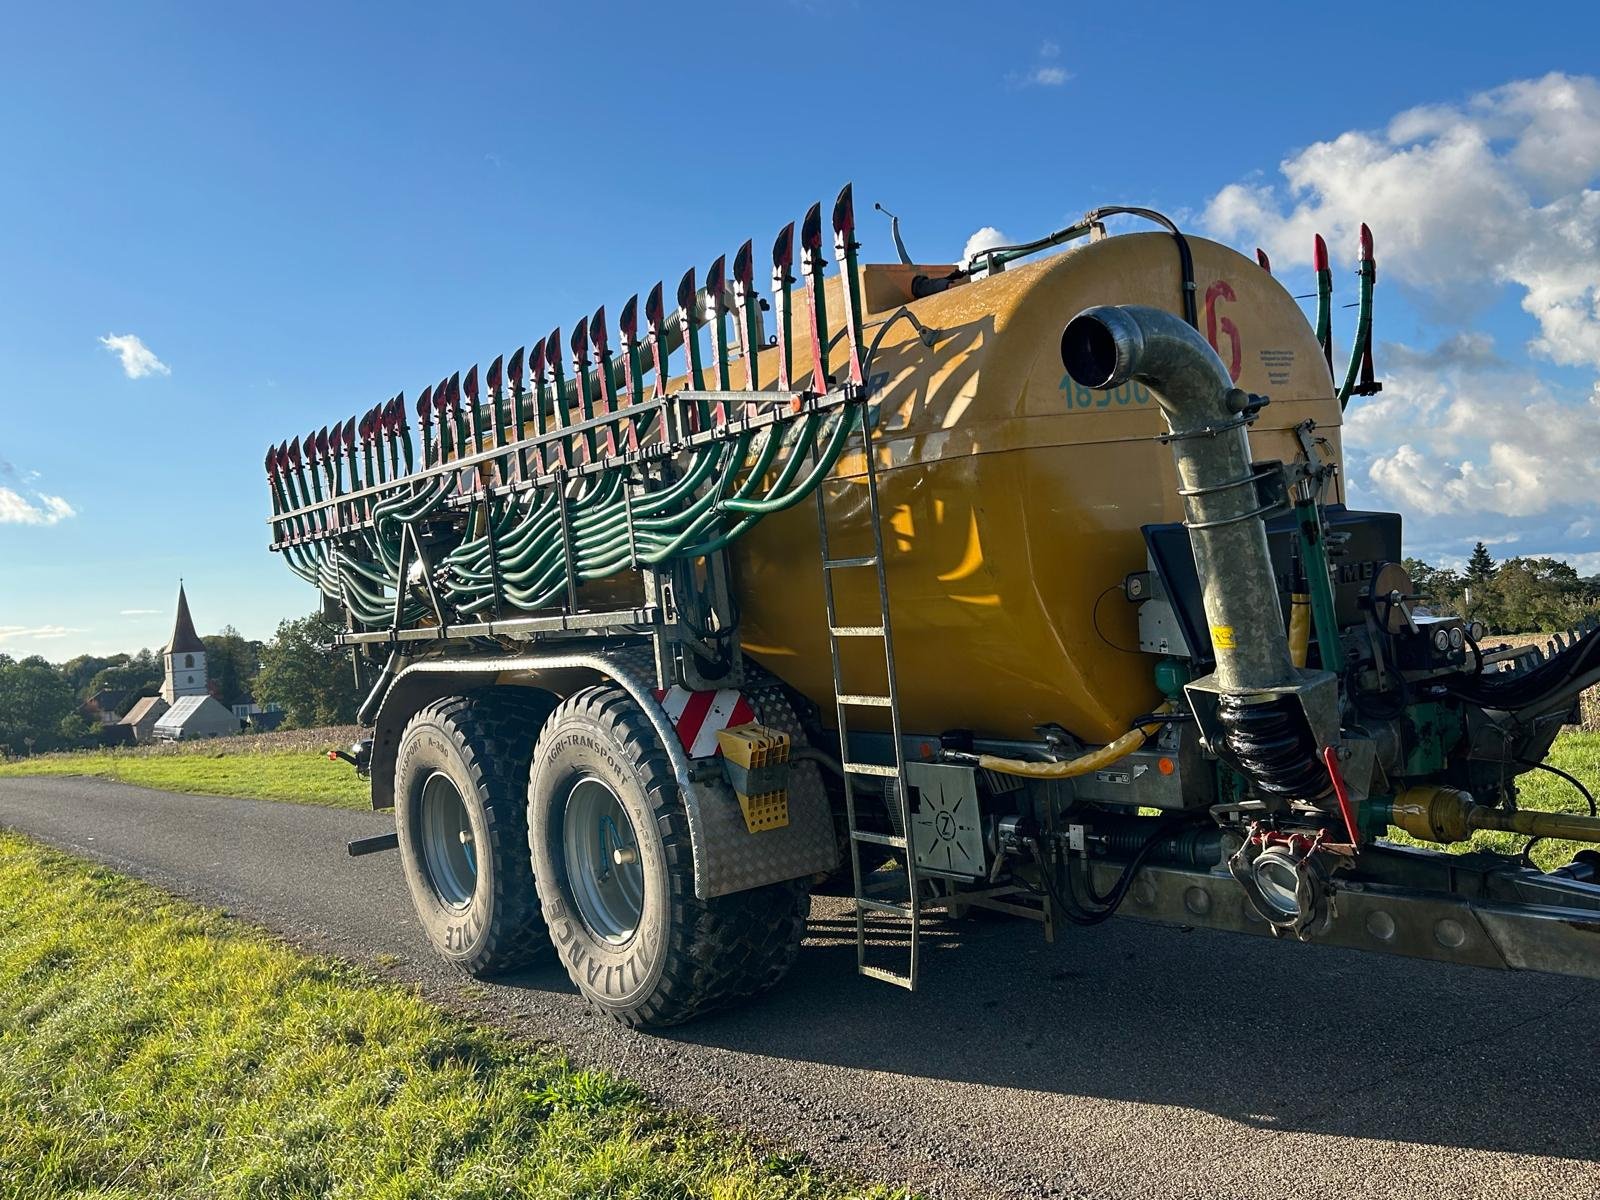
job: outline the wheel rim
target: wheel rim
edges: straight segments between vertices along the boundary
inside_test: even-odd
[[[441,772],[435,772],[424,784],[420,799],[420,829],[423,861],[435,893],[448,908],[461,909],[468,907],[476,888],[477,870],[475,847],[469,815],[460,791],[449,777]]]
[[[597,937],[614,944],[627,941],[639,927],[644,901],[644,874],[634,829],[623,806],[610,786],[597,778],[588,777],[579,781],[568,795],[563,818],[563,839],[567,871],[577,908],[586,925]]]

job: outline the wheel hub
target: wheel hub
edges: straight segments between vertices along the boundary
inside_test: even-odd
[[[576,783],[565,804],[563,841],[569,881],[580,916],[596,936],[615,945],[625,942],[636,932],[643,912],[644,876],[635,831],[621,803],[608,784],[591,776]]]
[[[434,891],[444,906],[464,910],[470,903],[477,884],[476,852],[467,808],[458,788],[446,773],[436,772],[424,782],[420,800],[420,836],[423,864]]]

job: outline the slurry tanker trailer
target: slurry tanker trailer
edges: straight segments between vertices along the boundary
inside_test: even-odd
[[[1597,818],[1518,809],[1518,776],[1540,765],[1582,690],[1600,680],[1600,633],[1547,654],[1485,645],[1480,627],[1429,608],[1404,569],[1400,516],[1346,507],[1340,437],[1345,403],[1371,392],[1372,239],[1361,230],[1358,325],[1347,369],[1333,367],[1333,275],[1319,237],[1314,327],[1265,261],[1191,235],[1151,210],[1102,207],[1055,234],[951,264],[900,262],[861,264],[850,188],[779,233],[759,282],[752,242],[665,294],[661,285],[506,356],[268,450],[272,548],[319,592],[370,688],[359,718],[372,732],[350,753],[396,832],[350,845],[353,853],[397,847],[423,929],[441,957],[476,975],[504,972],[555,954],[593,1006],[633,1026],[669,1025],[773,987],[796,960],[813,888],[830,879],[852,896],[859,971],[913,989],[929,922],[984,907],[1042,923],[1045,936],[1117,915],[1476,965],[1600,977],[1600,854],[1545,873],[1512,856],[1390,844],[1392,826],[1443,848],[1483,829],[1600,842]]]

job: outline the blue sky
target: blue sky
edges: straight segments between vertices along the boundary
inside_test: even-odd
[[[1594,5],[1540,5],[1537,22],[1506,22],[1503,7],[1341,4],[1335,16],[1284,6],[811,3],[496,6],[95,4],[11,6],[0,86],[0,150],[9,178],[0,192],[0,652],[58,658],[162,643],[180,574],[203,632],[231,623],[252,637],[312,608],[314,595],[265,550],[263,447],[466,367],[776,228],[853,178],[862,210],[878,199],[901,214],[914,255],[946,260],[981,226],[1029,238],[1106,201],[1153,204],[1249,249],[1260,238],[1285,274],[1309,253],[1307,222],[1323,223],[1345,268],[1352,212],[1373,222],[1382,266],[1379,337],[1394,343],[1395,386],[1352,438],[1350,474],[1360,500],[1406,511],[1418,549],[1457,558],[1481,535],[1509,553],[1560,551],[1600,570],[1600,525],[1587,529],[1585,480],[1553,481],[1576,431],[1598,433],[1591,397],[1600,368],[1582,275],[1595,261],[1600,109],[1588,110],[1600,20]],[[1470,253],[1416,225],[1417,210],[1439,205],[1443,232],[1474,241]],[[1530,396],[1553,433],[1533,445],[1516,426]],[[886,228],[864,219],[868,257],[888,257]]]

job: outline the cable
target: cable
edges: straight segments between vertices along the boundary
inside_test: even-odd
[[[1543,762],[1534,762],[1530,760],[1518,759],[1519,764],[1536,769],[1544,770],[1561,777],[1573,785],[1584,797],[1588,804],[1590,817],[1600,816],[1595,797],[1585,785],[1574,776],[1560,768]]]
[[[1071,923],[1083,926],[1098,925],[1113,916],[1125,898],[1135,877],[1155,848],[1174,832],[1192,822],[1190,817],[1178,817],[1162,822],[1130,860],[1109,892],[1102,895],[1094,890],[1092,874],[1086,874],[1085,884],[1090,900],[1101,907],[1089,910],[1078,902],[1074,887],[1071,857],[1061,865],[1067,895],[1060,895],[1055,888],[1054,870],[1055,864],[1046,848],[1046,841],[1043,834],[1034,840],[1042,868],[1042,877],[1050,894]]]
[[[1118,582],[1110,585],[1099,594],[1091,608],[1091,621],[1094,631],[1106,645],[1113,649],[1124,653],[1139,654],[1144,652],[1138,647],[1130,648],[1119,645],[1106,636],[1101,629],[1098,617],[1098,611],[1104,599],[1114,591],[1123,589],[1124,583]]]

